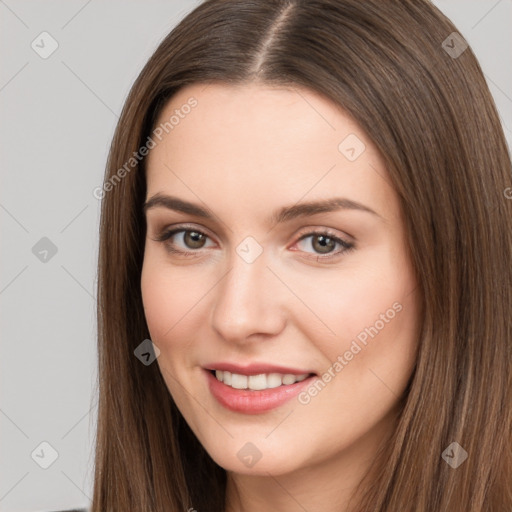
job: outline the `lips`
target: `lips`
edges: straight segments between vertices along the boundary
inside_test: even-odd
[[[219,370],[237,374],[249,376],[254,375],[275,373],[299,375],[306,374],[315,374],[315,372],[310,369],[306,369],[302,368],[281,366],[265,363],[252,363],[248,365],[242,366],[238,364],[226,362],[218,362],[216,363],[211,363],[204,367],[207,370]]]
[[[303,369],[267,364],[256,363],[244,366],[225,362],[218,362],[203,368],[206,376],[207,384],[210,392],[220,405],[232,411],[247,414],[259,414],[278,407],[290,400],[313,382],[317,375],[313,372]],[[216,375],[224,377],[226,373],[240,377],[247,382],[251,381],[251,376],[273,376],[280,374],[290,376],[301,376],[299,380],[290,384],[283,381],[281,385],[264,389],[246,389],[242,387],[238,388],[224,382],[218,379]]]

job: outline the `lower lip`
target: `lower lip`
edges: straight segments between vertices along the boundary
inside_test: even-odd
[[[209,371],[205,370],[208,381],[209,388],[212,394],[221,405],[232,411],[248,414],[259,414],[271,410],[280,406],[299,394],[303,389],[310,385],[316,377],[314,375],[294,384],[263,390],[236,389],[229,386],[220,381]]]

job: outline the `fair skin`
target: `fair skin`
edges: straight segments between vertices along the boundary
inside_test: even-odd
[[[157,121],[164,122],[192,96],[199,103],[151,150],[147,162],[147,201],[157,194],[167,194],[198,205],[212,213],[211,219],[156,206],[146,210],[147,232],[141,283],[145,314],[152,340],[161,352],[157,361],[170,393],[187,422],[212,459],[228,472],[227,512],[288,512],[300,510],[349,511],[348,501],[384,437],[393,432],[398,400],[405,390],[415,363],[420,305],[414,273],[409,257],[399,202],[379,153],[358,125],[331,102],[308,89],[251,85],[193,84],[175,94]],[[220,404],[210,392],[203,367],[212,361],[261,362],[303,369],[315,373],[319,380],[331,367],[331,380],[305,404],[296,398],[259,415],[232,411]],[[278,224],[269,223],[270,214],[284,207],[341,196],[372,210],[348,208],[290,218]],[[361,333],[372,326],[377,330],[340,371],[332,369]],[[352,133],[367,147],[357,159],[350,161],[337,146]],[[263,252],[250,264],[236,250],[248,235],[257,241]],[[262,456],[251,468],[236,455],[250,441]],[[315,233],[299,241],[302,236],[324,230],[352,245],[350,250]],[[155,240],[163,231],[180,227],[190,230],[178,232],[165,242]],[[194,253],[190,256],[170,252],[169,247]]]

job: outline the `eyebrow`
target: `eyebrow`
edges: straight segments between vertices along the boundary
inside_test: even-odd
[[[299,203],[291,206],[287,206],[275,211],[268,219],[270,224],[277,224],[287,222],[299,217],[311,216],[316,214],[344,210],[354,210],[366,212],[382,218],[379,214],[370,208],[358,202],[345,198],[334,198],[304,203]],[[198,205],[178,198],[173,196],[157,193],[144,203],[143,208],[145,216],[147,211],[154,208],[161,207],[171,210],[188,214],[207,219],[213,220],[214,216],[210,211]]]

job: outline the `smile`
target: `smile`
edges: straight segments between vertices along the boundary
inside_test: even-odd
[[[258,414],[266,412],[281,406],[293,398],[310,385],[318,377],[314,374],[286,374],[274,373],[250,375],[238,374],[223,370],[213,370],[203,369],[209,391],[215,400],[224,408],[234,412],[246,414]]]
[[[273,373],[253,375],[244,375],[220,370],[212,371],[220,382],[235,389],[242,389],[259,390],[272,389],[285,385],[291,385],[297,382],[301,382],[308,377],[308,373],[297,375],[291,374]]]

